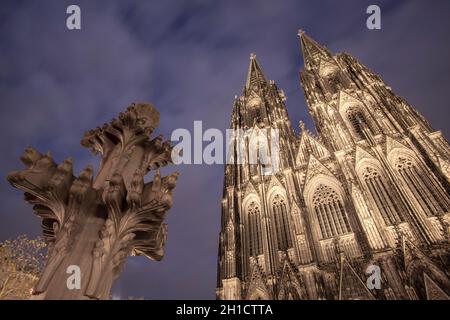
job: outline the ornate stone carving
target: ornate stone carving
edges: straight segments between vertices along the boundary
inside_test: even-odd
[[[33,205],[34,212],[42,218],[43,233],[50,244],[49,259],[41,277],[33,292],[36,299],[107,299],[113,282],[119,274],[127,257],[131,254],[142,254],[154,260],[160,260],[164,254],[164,247],[167,234],[167,227],[164,223],[165,214],[172,205],[172,193],[179,173],[174,173],[162,178],[158,169],[171,161],[171,145],[169,141],[163,142],[162,135],[150,140],[150,136],[159,123],[159,113],[152,105],[144,103],[133,103],[115,119],[93,130],[86,132],[81,142],[83,146],[91,148],[95,154],[101,154],[101,163],[95,179],[92,166],[88,166],[76,178],[72,171],[72,159],[68,158],[58,165],[53,160],[50,154],[42,154],[31,147],[27,147],[21,159],[27,168],[9,174],[7,179],[15,187],[25,192],[25,200]],[[66,268],[70,265],[78,265],[81,271],[81,288],[77,290],[69,290],[66,285]],[[151,170],[155,170],[153,181],[144,184],[144,176]]]

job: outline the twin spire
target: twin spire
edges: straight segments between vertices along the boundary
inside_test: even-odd
[[[318,63],[320,58],[328,58],[332,56],[331,52],[325,47],[321,45],[314,40],[306,34],[303,30],[299,30],[298,35],[300,39],[301,48],[305,66],[306,68],[310,68]],[[256,53],[251,53],[245,89],[248,90],[256,86],[260,88],[268,83],[268,82],[256,58]]]

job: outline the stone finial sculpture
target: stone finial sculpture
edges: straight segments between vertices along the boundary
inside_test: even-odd
[[[91,148],[95,154],[101,153],[101,161],[98,174],[94,177],[93,168],[89,165],[76,178],[73,174],[71,157],[56,165],[49,152],[43,155],[31,147],[27,147],[21,159],[26,169],[9,173],[7,179],[15,187],[25,192],[25,200],[31,204],[36,214],[42,218],[42,226],[44,235],[49,244],[49,258],[41,277],[33,291],[34,299],[109,299],[112,283],[118,276],[128,256],[142,254],[154,260],[160,260],[164,255],[164,247],[167,234],[167,226],[163,222],[167,211],[172,205],[172,191],[176,184],[178,172],[162,178],[158,169],[171,161],[171,144],[160,136],[151,139],[150,136],[159,123],[159,113],[152,105],[145,103],[133,103],[115,119],[93,130],[86,132],[81,142],[83,146]],[[68,271],[76,268],[80,271],[80,284],[77,288],[76,280],[71,286]],[[153,182],[144,183],[144,176],[151,170],[155,171]]]

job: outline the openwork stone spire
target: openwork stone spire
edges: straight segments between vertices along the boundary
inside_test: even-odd
[[[317,42],[306,34],[303,30],[299,30],[298,35],[300,40],[301,48],[305,65],[305,67],[310,68],[318,65],[321,58],[324,59],[333,57],[328,49]]]
[[[266,85],[268,82],[256,58],[256,54],[251,52],[250,56],[250,60],[247,77],[245,89],[248,90],[254,88],[254,89],[258,89]]]
[[[43,155],[31,147],[27,147],[21,159],[27,168],[9,174],[7,179],[15,187],[25,192],[25,200],[31,204],[36,214],[42,218],[43,232],[49,244],[49,259],[41,277],[33,292],[35,299],[108,299],[113,282],[118,276],[129,254],[142,254],[154,260],[160,260],[164,255],[164,247],[167,234],[167,227],[164,220],[167,211],[172,205],[172,191],[176,184],[178,172],[162,178],[158,169],[171,161],[171,143],[163,140],[162,136],[150,137],[153,131],[159,125],[159,113],[152,105],[144,103],[133,103],[115,119],[93,130],[86,132],[81,142],[83,146],[91,148],[94,153],[100,153],[102,158],[98,174],[94,177],[92,166],[88,166],[77,176],[73,176],[72,159],[68,158],[60,164],[56,164],[49,153]],[[78,266],[81,271],[81,288],[70,290],[67,286],[67,270],[69,266]],[[155,170],[153,181],[144,183],[144,176],[151,170]]]

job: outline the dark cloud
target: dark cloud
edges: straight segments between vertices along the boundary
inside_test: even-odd
[[[298,71],[302,63],[296,34],[299,27],[334,51],[347,51],[381,75],[394,90],[406,98],[448,136],[446,95],[450,82],[448,1],[377,1],[382,9],[382,31],[370,31],[365,28],[366,8],[372,1],[155,1],[2,1],[0,8],[0,43],[1,151],[0,167],[2,176],[19,167],[18,157],[25,146],[31,144],[43,151],[51,150],[58,162],[68,156],[74,156],[76,173],[88,164],[99,162],[78,144],[83,131],[108,121],[132,101],[152,101],[161,111],[160,131],[169,137],[172,130],[179,127],[192,129],[194,120],[202,120],[204,128],[228,128],[233,96],[240,93],[245,79],[250,51],[255,51],[267,77],[275,80],[288,94],[287,106],[293,123],[303,118],[312,127],[299,84]],[[162,262],[151,262],[139,257],[131,258],[114,288],[115,297],[142,296],[149,298],[213,298],[216,281],[216,258],[223,170],[221,166],[191,165],[177,168],[181,174],[175,193],[175,204],[168,216],[169,234],[166,256]],[[30,207],[23,202],[21,194],[0,179],[1,212],[0,240],[23,233],[40,234],[38,219],[32,216]],[[76,2],[82,8],[82,31],[68,31],[65,27],[65,7]]]

